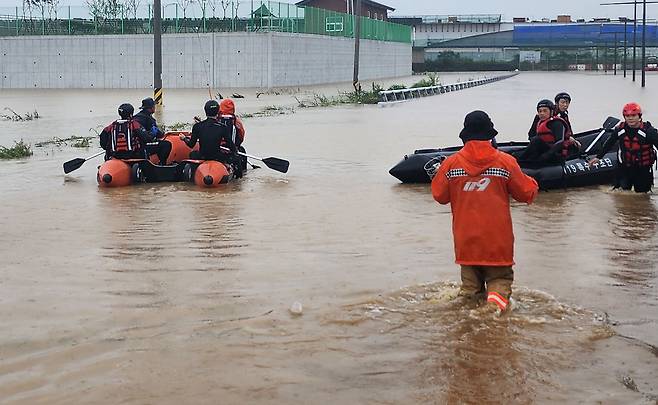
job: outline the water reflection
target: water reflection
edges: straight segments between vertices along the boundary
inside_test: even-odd
[[[645,287],[651,287],[656,280],[656,268],[658,264],[658,244],[656,238],[656,229],[658,218],[658,211],[651,195],[621,192],[612,192],[612,200],[615,208],[614,215],[609,221],[612,233],[616,237],[611,238],[608,248],[610,260],[616,265],[611,272],[611,276],[623,283]]]

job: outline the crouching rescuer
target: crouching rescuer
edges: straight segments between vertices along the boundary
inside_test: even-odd
[[[486,311],[501,312],[507,309],[512,291],[514,238],[510,207],[510,195],[519,202],[532,203],[538,191],[538,184],[534,179],[524,174],[516,161],[512,156],[499,151],[492,146],[491,141],[497,134],[492,121],[484,111],[474,111],[465,116],[464,127],[459,135],[465,146],[457,153],[447,158],[441,165],[432,182],[431,188],[434,199],[441,204],[450,204],[453,218],[452,225],[456,263],[461,266],[461,295],[476,299],[486,297]]]

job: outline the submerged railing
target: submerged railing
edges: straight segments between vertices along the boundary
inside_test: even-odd
[[[425,87],[399,89],[380,91],[380,100],[379,104],[383,104],[395,102],[399,102],[423,97],[432,96],[479,86],[490,83],[506,79],[514,76],[519,73],[515,73],[489,78],[480,79],[463,82]]]

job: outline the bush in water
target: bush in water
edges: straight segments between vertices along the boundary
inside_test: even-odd
[[[0,145],[0,159],[15,159],[27,157],[31,156],[33,153],[30,145],[26,143],[22,139],[18,142],[14,141],[15,145],[13,147],[9,148]]]

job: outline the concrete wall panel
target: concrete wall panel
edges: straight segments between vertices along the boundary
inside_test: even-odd
[[[172,34],[163,36],[163,84],[165,88],[204,88],[209,85],[214,89],[245,87],[261,88],[319,84],[350,81],[352,77],[352,64],[354,44],[353,39],[302,34],[276,33],[210,33],[206,34]],[[153,53],[151,37],[146,35],[110,35],[102,36],[0,37],[0,88],[151,88],[153,83]],[[365,80],[411,75],[411,46],[407,44],[362,40],[360,79]]]

